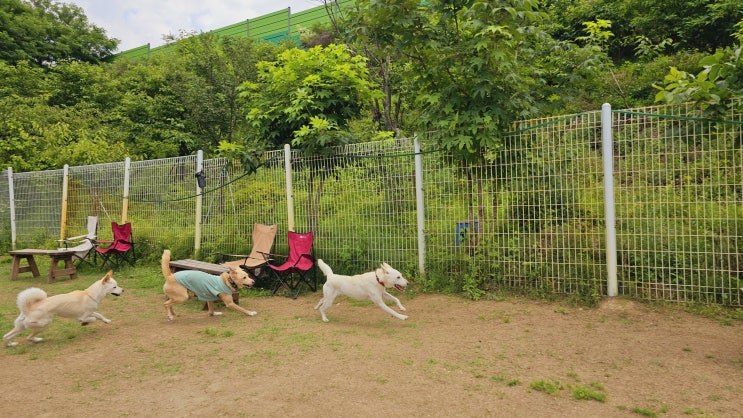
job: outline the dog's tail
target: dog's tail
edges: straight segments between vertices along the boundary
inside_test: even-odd
[[[17,297],[17,305],[19,310],[25,315],[28,311],[30,306],[35,303],[39,302],[47,298],[47,294],[44,290],[35,287],[31,287],[20,292]]]
[[[166,280],[175,280],[175,277],[172,272],[170,268],[170,262],[171,254],[170,250],[166,249],[163,252],[161,260],[161,265],[162,273]]]
[[[326,277],[330,277],[333,273],[332,269],[321,259],[317,259],[317,264],[320,269]]]

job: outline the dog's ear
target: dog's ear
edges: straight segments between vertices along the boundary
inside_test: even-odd
[[[109,270],[106,275],[105,275],[103,279],[103,283],[105,283],[111,279],[113,275],[113,271],[111,270]]]
[[[385,262],[384,261],[381,265],[381,268],[386,272],[388,272],[393,269],[392,268],[390,265]]]

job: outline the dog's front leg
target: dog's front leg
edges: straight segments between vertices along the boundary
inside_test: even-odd
[[[398,308],[402,311],[406,311],[406,309],[401,303],[399,299],[389,293],[385,291],[383,295],[386,299],[390,300],[397,304]]]
[[[258,312],[246,310],[234,302],[232,295],[222,294],[219,294],[220,299],[224,302],[225,306],[241,312],[247,315],[252,316],[256,315]]]
[[[385,304],[383,299],[380,297],[375,297],[373,301],[375,304],[385,311],[399,319],[404,320],[405,320],[409,317],[406,315],[401,314],[395,311]]]
[[[92,312],[88,317],[81,319],[81,323],[82,321],[84,326],[88,323],[93,322],[97,319],[102,321],[103,322],[109,324],[107,323],[113,322],[101,314],[97,312]]]

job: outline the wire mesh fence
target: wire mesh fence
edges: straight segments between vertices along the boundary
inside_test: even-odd
[[[146,161],[69,168],[65,226],[62,221],[64,170],[29,173],[6,173],[0,177],[0,242],[5,248],[18,247],[52,247],[64,228],[67,235],[84,234],[87,215],[100,216],[99,237],[109,239],[109,222],[131,221],[139,259],[156,260],[164,247],[172,249],[174,257],[219,261],[217,253],[248,253],[253,223],[279,225],[273,252],[287,254],[287,229],[315,234],[314,253],[340,273],[367,271],[384,260],[419,282],[424,290],[464,291],[475,297],[505,287],[543,294],[561,293],[598,299],[607,289],[607,249],[600,111],[521,122],[497,149],[487,150],[479,162],[465,162],[440,149],[436,133],[417,138],[419,151],[413,138],[348,145],[325,155],[306,155],[297,150],[268,151],[256,173],[246,174],[238,164],[217,158],[201,161],[195,156]],[[689,107],[663,107],[613,111],[614,192],[616,219],[619,293],[649,300],[692,301],[741,307],[741,234],[743,230],[742,115],[730,114],[724,122],[701,119]],[[198,189],[195,174],[203,170],[207,186]]]

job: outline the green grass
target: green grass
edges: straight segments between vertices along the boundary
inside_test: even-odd
[[[571,392],[574,399],[579,400],[592,400],[600,402],[606,402],[606,395],[604,389],[602,385],[598,383],[593,383],[588,386],[578,385],[571,387]]]
[[[556,395],[563,389],[563,385],[559,381],[551,380],[539,380],[531,383],[530,387],[534,390],[546,393],[552,395]]]

